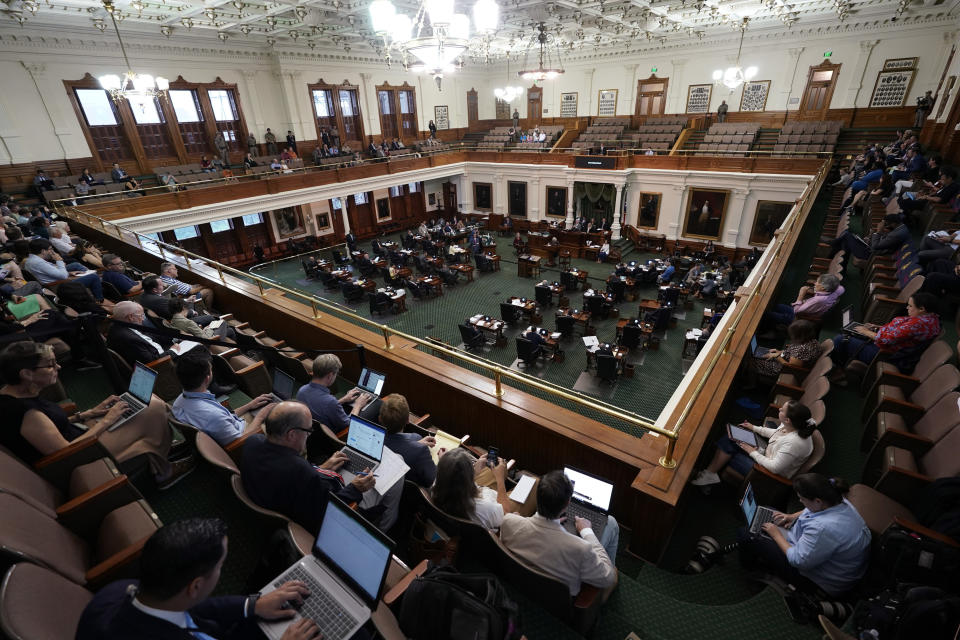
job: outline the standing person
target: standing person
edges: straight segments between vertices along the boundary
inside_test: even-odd
[[[218,131],[214,140],[214,144],[220,157],[222,163],[225,167],[229,167],[229,157],[228,146],[222,132]]]
[[[430,138],[435,139],[436,139],[437,126],[436,125],[433,120],[430,120],[428,125],[430,132]]]
[[[266,133],[264,137],[267,147],[268,155],[275,156],[278,154],[277,141],[276,135],[272,132],[270,128],[267,128]]]
[[[291,130],[288,130],[287,133],[286,140],[289,147],[296,153],[297,151],[296,139],[295,136]]]
[[[724,99],[719,106],[717,110],[717,115],[719,123],[725,123],[728,111],[728,105]]]
[[[258,145],[254,133],[250,132],[248,136],[247,141],[248,153],[250,157],[258,157]]]
[[[512,115],[512,125],[514,129],[518,129],[519,125],[519,119],[520,117],[519,113],[517,109],[515,109]]]
[[[932,91],[926,91],[925,95],[917,98],[917,103],[914,127],[917,128],[921,128],[928,115],[932,109],[934,104],[934,100],[932,96]]]

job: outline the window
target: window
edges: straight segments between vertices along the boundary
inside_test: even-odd
[[[345,90],[340,90],[340,102],[341,112],[344,117],[352,117],[356,115],[353,108],[354,102],[354,97],[353,92]]]
[[[105,90],[99,89],[76,89],[75,91],[89,126],[109,126],[118,124],[115,113]]]
[[[232,92],[225,90],[208,90],[208,94],[215,119],[218,121],[233,121],[238,119],[236,109],[233,100]]]
[[[340,198],[335,198],[331,199],[332,206],[334,210],[341,210],[342,208],[342,203]]]
[[[202,122],[202,118],[200,112],[195,91],[191,90],[168,90],[170,101],[179,123],[191,123]]]
[[[156,233],[145,233],[141,234],[141,235],[154,241],[155,242],[159,242],[161,241],[160,236],[160,234],[155,232]]]
[[[410,193],[416,193],[420,191],[419,188],[419,183],[417,182],[412,182],[408,184],[409,192]]]
[[[163,120],[157,106],[155,98],[137,102],[130,101],[129,103],[135,121],[138,125],[149,124],[161,124]]]
[[[264,222],[262,213],[253,213],[242,216],[242,221],[245,226],[253,226]]]
[[[392,197],[398,197],[402,195],[402,186],[395,186],[389,188],[389,195]]]
[[[177,240],[184,240],[197,237],[200,235],[196,226],[188,226],[174,229],[174,235]]]
[[[355,205],[367,204],[369,202],[368,198],[368,194],[366,192],[362,192],[353,195]]]
[[[329,90],[315,90],[311,93],[313,94],[315,113],[318,118],[328,118],[333,115],[332,104],[332,99]]]
[[[229,218],[224,220],[214,221],[209,224],[213,233],[218,233],[231,230],[233,227],[232,222]],[[258,213],[253,215],[259,215]]]

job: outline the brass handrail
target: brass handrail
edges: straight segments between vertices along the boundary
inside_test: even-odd
[[[499,392],[499,379],[503,377],[516,381],[648,431],[652,431],[668,438],[674,437],[671,432],[658,426],[648,418],[629,413],[605,403],[573,393],[559,387],[504,368],[498,363],[474,356],[438,343],[428,341],[395,329],[355,313],[323,299],[281,285],[247,272],[243,272],[181,248],[172,246],[75,208],[71,207],[68,211],[74,215],[79,214],[90,220],[96,220],[105,231],[107,224],[117,229],[119,238],[123,232],[133,234],[142,248],[144,238],[148,244],[156,244],[162,253],[164,248],[171,253],[188,257],[215,269],[223,282],[223,273],[227,272],[246,281],[254,280],[261,296],[265,295],[264,285],[304,301],[314,309],[319,306],[343,315],[384,335],[385,349],[391,349],[390,336],[395,336],[468,363],[493,374],[496,386]],[[194,270],[188,259],[187,270]],[[320,317],[314,310],[313,319]]]

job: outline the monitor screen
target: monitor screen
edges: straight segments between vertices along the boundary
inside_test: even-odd
[[[326,507],[314,548],[315,553],[323,558],[325,563],[350,582],[369,603],[376,602],[391,554],[391,546],[386,538],[370,525],[364,522],[361,517],[336,499],[331,498]]]
[[[364,368],[362,371],[358,386],[371,393],[376,395],[380,395],[385,382],[385,374]]]
[[[757,509],[756,499],[751,484],[748,484],[741,504],[742,509],[747,521],[749,526],[752,522]]]
[[[574,484],[573,497],[581,502],[589,504],[605,511],[609,509],[612,493],[613,485],[605,481],[566,466],[563,473]]]
[[[357,416],[351,415],[346,444],[352,448],[368,456],[377,460],[381,459],[386,434],[384,429]]]
[[[846,307],[842,312],[842,326],[844,327],[848,326],[851,322],[852,318],[852,307]]]
[[[751,339],[750,348],[751,353],[756,353],[758,345],[757,338],[755,334]]]
[[[135,397],[145,404],[149,404],[150,402],[155,381],[158,373],[137,362],[129,384],[128,391]]]
[[[295,382],[294,378],[277,368],[274,373],[273,386],[273,393],[283,400],[287,400],[293,397],[294,393]]]

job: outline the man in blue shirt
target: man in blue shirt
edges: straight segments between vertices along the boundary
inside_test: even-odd
[[[87,267],[77,262],[66,264],[53,247],[49,240],[42,238],[34,238],[28,245],[30,254],[24,261],[23,268],[30,272],[39,283],[46,285],[61,280],[71,279],[71,273],[88,271]],[[102,283],[96,271],[74,278],[88,288],[98,303],[103,301]]]
[[[103,255],[102,260],[104,270],[101,277],[103,281],[112,284],[122,295],[135,294],[139,294],[142,290],[142,285],[126,275],[124,272],[124,263],[123,259],[116,255],[108,253]]]
[[[271,403],[271,394],[262,394],[240,408],[234,413],[219,403],[214,394],[207,390],[213,379],[211,356],[207,350],[201,347],[196,347],[176,360],[176,373],[183,389],[172,405],[173,414],[176,419],[196,427],[214,438],[221,446],[225,446],[247,432],[260,432],[261,425],[277,403]],[[253,416],[257,409],[262,409]]]
[[[173,263],[167,262],[163,262],[160,266],[160,278],[165,287],[175,286],[174,293],[180,296],[195,295],[199,294],[203,300],[205,307],[209,312],[213,309],[214,294],[212,290],[198,284],[192,285],[183,282],[178,279],[178,272],[177,268]]]
[[[667,259],[666,263],[666,267],[664,271],[659,278],[659,284],[668,284],[671,280],[675,272],[675,268],[671,261]]]
[[[357,389],[353,389],[338,400],[330,393],[330,388],[334,383],[342,367],[339,357],[333,354],[320,354],[313,361],[313,376],[310,383],[300,388],[297,394],[297,399],[309,407],[313,417],[336,433],[348,428],[349,418],[342,405],[352,403],[351,415],[357,415],[372,398],[369,394],[363,393]]]

